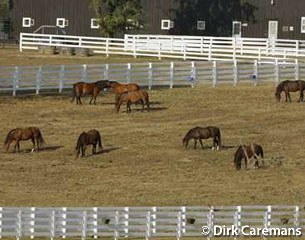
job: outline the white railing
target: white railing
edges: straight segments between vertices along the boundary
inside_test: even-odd
[[[297,206],[225,206],[203,207],[183,206],[181,207],[100,207],[72,208],[26,207],[0,207],[0,238],[7,237],[14,237],[18,239],[25,237],[41,237],[52,238],[81,237],[82,239],[104,237],[112,237],[115,239],[122,237],[140,237],[148,239],[152,237],[175,237],[179,239],[183,237],[200,237],[204,236],[210,238],[217,235],[213,230],[213,226],[225,226],[229,228],[234,227],[240,229],[247,226],[255,228],[264,228],[269,229],[274,228],[289,229],[298,228],[303,234],[305,229],[304,208]],[[202,235],[202,226],[210,227],[209,234]]]
[[[125,35],[124,39],[114,38],[103,38],[76,36],[20,33],[20,51],[27,49],[37,49],[43,46],[47,46],[71,48],[83,48],[90,49],[94,52],[104,54],[107,56],[112,55],[128,55],[136,57],[142,56],[146,56],[162,58],[175,58],[187,60],[233,60],[240,59],[247,60],[252,59],[262,60],[278,58],[284,59],[289,58],[297,58],[305,56],[305,41],[301,40],[291,40],[277,39],[271,40],[263,38],[243,38],[221,37],[174,36],[166,35]]]
[[[287,79],[305,79],[305,63],[297,60],[281,62],[277,60],[270,62],[264,62],[255,60],[246,62],[230,61],[222,61],[176,62],[138,63],[117,64],[83,65],[62,65],[30,66],[0,67],[0,92],[11,92],[15,96],[17,92],[28,91],[34,91],[38,94],[43,90],[55,90],[62,92],[64,89],[71,88],[74,83],[79,81],[90,82],[96,81],[102,79],[108,79],[123,82],[134,82],[150,89],[157,86],[167,86],[171,88],[175,86],[194,86],[200,84],[210,84],[214,86],[218,84],[229,84],[236,85],[240,83],[250,83],[256,86],[258,83],[271,82],[278,83],[279,81]]]

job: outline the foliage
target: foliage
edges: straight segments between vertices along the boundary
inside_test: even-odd
[[[98,19],[102,36],[107,37],[114,37],[114,36],[124,32],[129,29],[140,29],[143,25],[142,20],[141,22],[142,8],[139,0],[91,0],[91,5],[93,8]]]
[[[9,4],[8,0],[0,0],[0,20],[2,20],[7,17],[8,17],[9,13]]]
[[[177,4],[177,8],[171,10],[175,16],[174,23],[175,21],[174,27],[171,31],[172,34],[187,34],[194,35],[203,34],[203,32],[197,30],[197,25],[193,25],[199,21],[206,21],[206,28],[204,31],[204,35],[221,36],[229,36],[232,32],[232,21],[250,21],[255,22],[255,17],[254,12],[258,9],[249,3],[238,0],[207,0],[203,1],[197,0],[175,0]]]

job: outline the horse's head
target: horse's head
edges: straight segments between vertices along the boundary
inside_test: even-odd
[[[183,147],[187,148],[189,140],[187,137],[188,136],[185,136],[182,141],[182,143]]]
[[[275,97],[277,102],[279,102],[281,98],[281,95],[282,89],[281,85],[278,85],[275,92]]]

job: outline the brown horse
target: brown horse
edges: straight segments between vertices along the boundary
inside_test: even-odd
[[[109,80],[102,80],[92,83],[78,82],[73,85],[73,89],[72,98],[71,102],[73,102],[76,96],[76,103],[78,104],[82,104],[81,99],[80,97],[91,93],[92,97],[89,103],[90,104],[91,104],[93,99],[94,99],[94,104],[96,104],[96,99],[101,90],[105,88],[110,88],[110,84]]]
[[[216,147],[217,151],[222,146],[221,141],[221,136],[220,129],[217,127],[212,126],[204,127],[198,127],[198,126],[189,130],[183,139],[183,141],[182,142],[184,147],[187,148],[189,143],[190,139],[194,139],[194,147],[196,150],[197,141],[198,139],[200,143],[202,148],[203,148],[202,138],[203,139],[213,138],[213,145],[212,149],[213,151]]]
[[[35,143],[37,147],[37,151],[44,144],[44,140],[40,131],[39,128],[35,127],[30,127],[26,128],[17,128],[10,131],[7,135],[4,143],[4,147],[7,152],[11,144],[14,140],[15,142],[14,150],[15,152],[17,147],[17,152],[21,151],[20,150],[20,146],[19,142],[24,140],[28,140],[31,139],[33,146],[32,152],[35,151]]]
[[[142,113],[144,110],[144,106],[146,103],[147,109],[148,112],[150,109],[149,95],[148,95],[147,91],[143,90],[140,90],[136,91],[125,93],[120,94],[116,102],[116,110],[118,114],[120,107],[123,103],[126,103],[127,108],[126,113],[130,113],[131,111],[131,106],[130,108],[131,103],[141,103],[142,105]]]
[[[245,169],[247,169],[248,161],[249,160],[253,157],[254,157],[255,161],[255,167],[258,168],[259,166],[259,162],[258,164],[259,157],[264,158],[264,153],[262,148],[261,145],[260,145],[253,143],[247,146],[245,145],[240,145],[236,151],[234,157],[234,163],[236,170],[240,170],[241,168],[242,161],[244,158],[245,164]]]
[[[290,80],[286,80],[282,82],[277,86],[275,94],[276,100],[279,102],[281,98],[281,92],[284,91],[285,93],[286,98],[286,102],[289,100],[291,102],[290,92],[293,92],[300,91],[300,95],[298,101],[298,102],[303,101],[304,95],[303,91],[305,90],[305,81],[301,80],[296,80],[294,81]]]
[[[99,132],[97,130],[93,129],[87,132],[82,132],[79,137],[77,142],[76,149],[78,151],[76,157],[77,158],[81,151],[81,156],[84,157],[85,155],[86,146],[89,145],[93,145],[92,154],[96,154],[96,150],[97,144],[99,148],[103,149],[102,147],[101,136]]]
[[[139,85],[135,83],[129,83],[125,84],[119,83],[115,81],[109,81],[111,89],[114,94],[120,94],[128,92],[137,91],[140,89]]]

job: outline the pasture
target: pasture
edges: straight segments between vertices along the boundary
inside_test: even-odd
[[[40,152],[30,153],[32,145],[30,141],[20,143],[21,153],[12,153],[12,146],[9,153],[0,152],[0,206],[141,206],[200,205],[303,204],[305,183],[303,170],[305,165],[305,127],[304,123],[305,111],[305,103],[297,103],[298,93],[292,93],[292,103],[276,103],[274,95],[275,88],[272,84],[255,86],[239,85],[235,87],[223,85],[214,88],[209,86],[198,86],[193,88],[155,89],[149,92],[152,103],[150,112],[134,110],[141,107],[132,105],[132,114],[126,114],[126,105],[121,106],[121,112],[117,114],[114,108],[114,94],[104,93],[98,97],[96,105],[88,105],[90,98],[83,99],[83,105],[72,104],[70,93],[61,95],[32,95],[13,97],[0,96],[1,125],[0,136],[3,141],[8,131],[17,127],[36,126],[40,129],[47,144],[46,148]],[[236,171],[233,165],[233,155],[241,141],[246,144],[256,142],[263,146],[266,158],[282,157],[283,165],[264,169]],[[182,138],[191,127],[216,125],[221,131],[224,150],[211,152],[212,140],[203,141],[205,149],[183,149]],[[94,128],[99,130],[102,135],[104,151],[96,155],[75,159],[76,154],[75,147],[79,133]],[[88,153],[92,152],[90,145]]]

